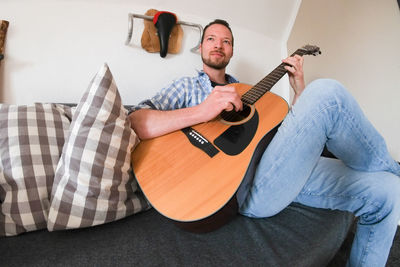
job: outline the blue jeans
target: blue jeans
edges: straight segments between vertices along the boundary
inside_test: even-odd
[[[341,84],[333,80],[321,79],[313,82],[306,88],[283,122],[274,138],[264,153],[255,174],[254,180],[247,184],[242,185],[238,192],[238,200],[241,214],[251,217],[266,217],[275,215],[294,201],[312,207],[350,211],[359,218],[348,266],[384,266],[386,262],[400,218],[400,165],[389,156],[385,142],[381,136],[366,118],[357,103]],[[331,159],[319,157],[325,145],[339,159]]]

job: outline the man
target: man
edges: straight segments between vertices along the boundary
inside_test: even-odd
[[[242,184],[237,193],[240,214],[251,217],[266,217],[275,215],[294,201],[313,207],[344,210],[352,212],[359,217],[357,229],[349,261],[349,266],[384,266],[387,259],[400,216],[400,165],[391,158],[387,150],[384,140],[365,117],[356,102],[339,82],[331,80],[317,80],[305,87],[303,72],[303,57],[293,56],[282,61],[286,63],[290,82],[295,94],[292,108],[264,153],[251,184]],[[152,98],[139,104],[130,115],[133,128],[141,139],[153,138],[177,130],[213,119],[224,110],[240,110],[243,106],[239,96],[229,83],[238,82],[232,77],[224,72],[233,54],[233,35],[228,23],[222,20],[216,20],[205,27],[200,48],[204,69],[194,78],[185,77],[176,81]],[[320,157],[324,145],[341,160]]]

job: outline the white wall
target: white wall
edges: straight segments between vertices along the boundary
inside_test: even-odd
[[[396,0],[338,0],[334,1],[326,0],[303,0],[290,37],[288,43],[289,50],[305,42],[315,43],[321,47],[322,55],[318,57],[305,60],[306,82],[317,78],[326,77],[335,78],[344,84],[355,97],[368,117],[374,125],[385,138],[390,152],[396,160],[400,161],[400,55],[399,51],[400,45],[400,11]]]
[[[125,0],[110,1],[100,0],[52,0],[40,0],[36,1],[22,0],[1,0],[0,5],[0,18],[10,22],[6,41],[5,58],[1,63],[0,72],[0,102],[20,104],[26,104],[34,102],[77,102],[91,79],[103,62],[108,62],[125,104],[134,104],[150,96],[176,78],[186,75],[194,75],[202,66],[199,54],[191,53],[190,49],[196,45],[199,39],[199,31],[195,28],[183,26],[184,36],[181,54],[168,56],[163,59],[157,54],[149,54],[140,47],[140,39],[143,28],[143,21],[135,18],[133,39],[130,46],[124,45],[128,28],[128,13],[144,14],[150,8],[175,12],[180,20],[196,23],[204,25],[217,17],[229,19],[235,35],[235,54],[227,71],[244,82],[254,84],[275,68],[286,54],[286,41],[296,14],[300,1],[255,0],[253,6],[241,1],[221,1],[205,0],[200,8],[198,1],[184,1],[172,0],[166,5],[164,1],[150,0],[129,1]],[[273,90],[288,98],[288,80],[283,80]],[[263,12],[270,16],[263,16]]]

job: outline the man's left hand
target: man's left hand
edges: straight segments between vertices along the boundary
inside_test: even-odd
[[[298,55],[294,55],[296,56],[289,57],[281,61],[289,65],[284,67],[288,71],[289,77],[289,81],[295,93],[293,104],[303,91],[305,87],[304,75],[303,66],[304,58]]]

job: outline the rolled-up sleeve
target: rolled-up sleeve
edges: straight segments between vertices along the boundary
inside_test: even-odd
[[[164,88],[153,97],[143,101],[136,105],[131,107],[128,112],[130,113],[142,109],[171,110],[190,107],[200,104],[210,94],[213,89],[210,79],[203,71],[199,71],[197,77],[184,77],[176,80],[168,86]],[[230,83],[237,82],[237,80],[228,74],[226,80]]]
[[[187,96],[187,88],[188,82],[187,84],[186,78],[182,78],[173,82],[173,83],[163,89],[150,99],[147,99],[134,106],[129,109],[129,114],[135,111],[142,109],[168,110],[178,109],[185,107]]]

